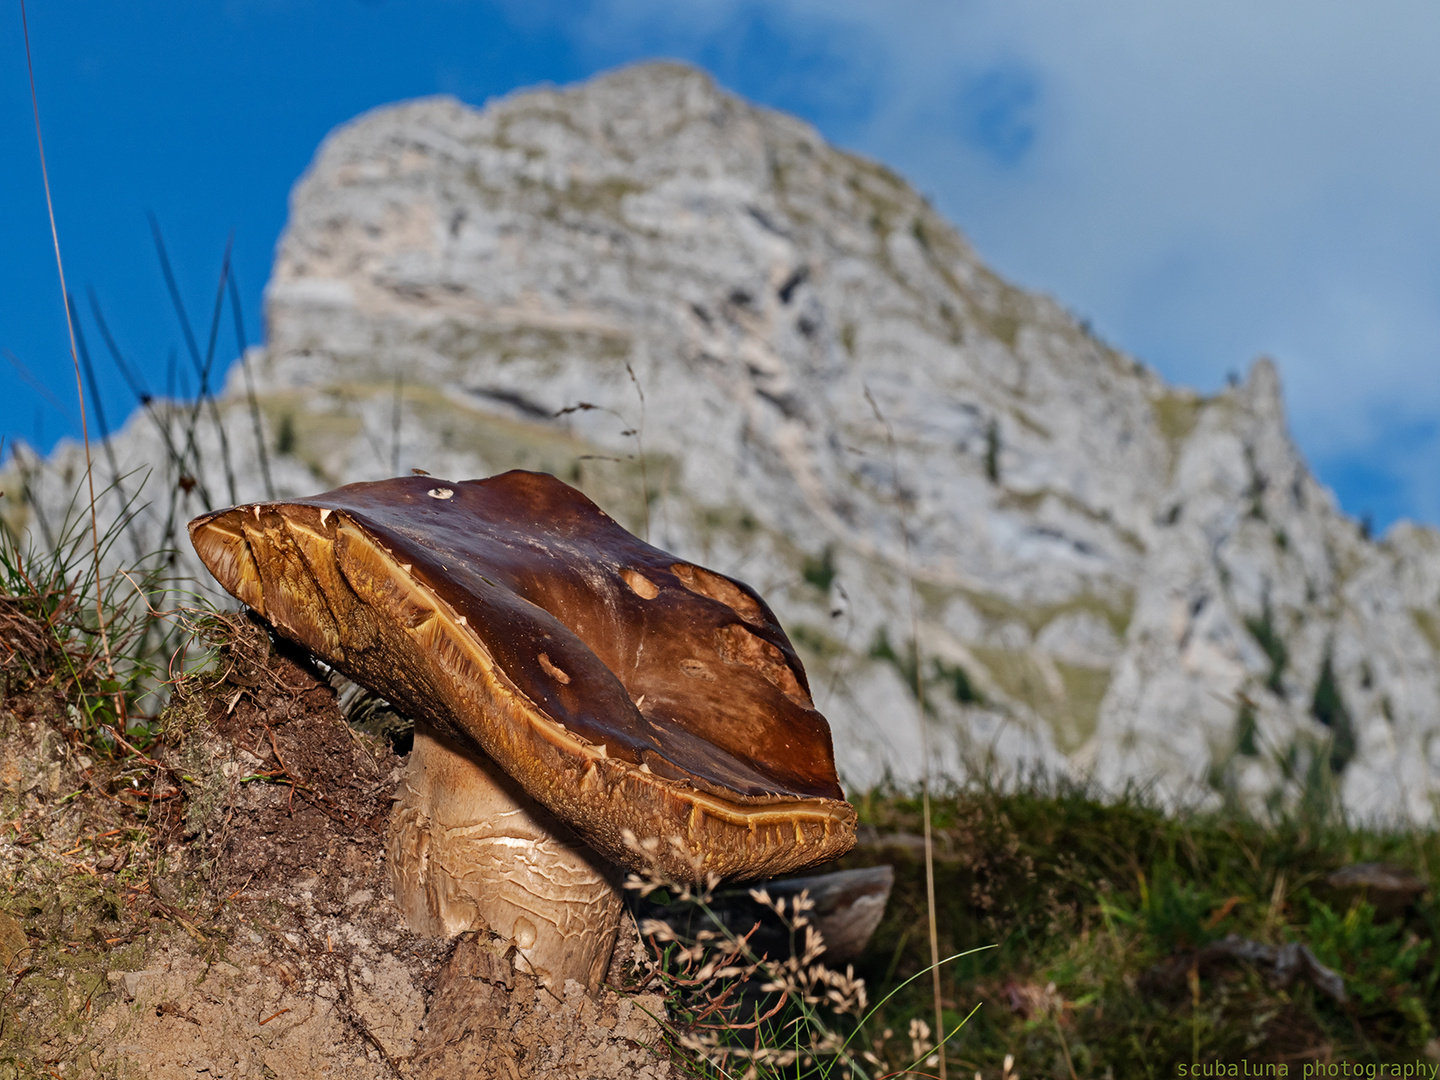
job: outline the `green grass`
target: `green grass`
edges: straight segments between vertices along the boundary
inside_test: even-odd
[[[67,714],[79,739],[116,748],[112,736],[117,732],[144,745],[152,736],[147,708],[159,705],[165,659],[175,639],[175,629],[153,605],[162,598],[163,553],[96,579],[96,563],[107,558],[124,536],[135,503],[132,498],[116,525],[100,538],[97,558],[88,516],[75,501],[49,544],[38,544],[0,519],[0,660],[0,696],[7,696],[21,685],[51,683],[67,703]]]
[[[1433,1057],[1440,1005],[1439,916],[1433,899],[1440,833],[1388,832],[1296,818],[1266,823],[1229,813],[1169,815],[1136,793],[1105,801],[1079,786],[1036,784],[1021,790],[955,789],[932,798],[941,953],[942,1001],[947,1030],[960,1029],[947,1045],[950,1076],[1000,1078],[1009,1056],[1012,1077],[1174,1077],[1181,1063],[1222,1064],[1300,1076],[1304,1063],[1348,1061],[1360,1067]],[[873,790],[855,800],[870,840],[842,862],[850,866],[889,862],[897,875],[886,918],[854,973],[865,980],[869,1005],[844,1014],[815,1015],[793,1000],[762,1027],[761,1045],[780,1051],[842,1039],[845,1053],[717,1059],[715,1046],[755,1046],[752,1033],[741,1031],[730,1041],[710,1028],[688,1068],[697,1077],[739,1076],[752,1063],[759,1077],[883,1076],[913,1068],[933,1044],[923,859],[918,843],[921,800],[910,792]],[[1345,864],[1379,860],[1409,867],[1431,883],[1432,893],[1406,909],[1383,914],[1363,898],[1326,885],[1327,875]],[[1266,946],[1301,945],[1344,981],[1345,1001],[1339,1002],[1308,974],[1277,983],[1273,965],[1209,956],[1203,950],[1231,936]],[[677,978],[704,962],[697,953],[688,968],[669,967],[678,1047],[696,1010],[693,990]],[[728,991],[723,980],[703,982],[705,1003]]]
[[[1181,1061],[1287,1063],[1296,1076],[1304,1059],[1383,1063],[1424,1056],[1440,1011],[1440,968],[1435,964],[1440,921],[1433,899],[1440,833],[1394,833],[1295,819],[1266,823],[1230,814],[1166,814],[1137,795],[1104,802],[1078,787],[1043,785],[1009,793],[983,789],[955,791],[932,800],[937,845],[936,884],[942,955],[994,945],[941,970],[947,1023],[981,1006],[950,1046],[951,1075],[999,1077],[1002,1058],[1011,1053],[1020,1076],[1170,1076]],[[897,879],[890,907],[860,970],[875,1001],[897,982],[928,967],[923,860],[918,848],[902,842],[863,848],[844,860],[850,865],[892,862]],[[1228,961],[1189,971],[1195,952],[1231,933],[1270,945],[1300,942],[1344,978],[1349,1000],[1340,1006],[1305,978],[1279,987],[1256,965]],[[1388,861],[1408,866],[1430,882],[1432,894],[1401,916],[1380,917],[1374,907],[1330,890],[1323,880],[1332,869],[1358,861]],[[900,991],[871,1023],[873,1048],[894,1069],[908,1064],[909,1022],[929,1017],[928,978]],[[889,790],[859,797],[860,820],[883,836],[921,832],[919,797]]]

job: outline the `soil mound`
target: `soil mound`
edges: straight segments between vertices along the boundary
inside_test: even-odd
[[[69,1077],[354,1077],[528,1076],[661,1077],[671,1075],[656,1017],[665,1009],[660,998],[605,988],[597,999],[569,993],[560,1001],[514,970],[505,946],[481,934],[448,941],[412,936],[390,898],[383,840],[394,788],[405,762],[387,742],[354,730],[339,712],[333,690],[303,657],[277,650],[261,625],[240,617],[226,622],[212,670],[180,681],[165,716],[165,737],[144,756],[105,759],[78,738],[64,700],[48,688],[6,679],[0,713],[0,864],[8,894],[0,897],[0,959],[8,963],[0,1014],[0,1078],[38,1071]]]

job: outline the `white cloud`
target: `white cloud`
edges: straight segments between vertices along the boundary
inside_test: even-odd
[[[653,0],[598,0],[570,27],[579,48],[609,62],[662,52],[698,60],[744,94],[807,112],[833,139],[891,163],[936,200],[998,269],[1091,317],[1100,331],[1177,379],[1210,389],[1262,351],[1276,355],[1285,373],[1293,426],[1307,451],[1355,512],[1371,507],[1382,521],[1399,512],[1440,521],[1440,377],[1440,63],[1440,5],[1392,0],[1363,5],[1331,0],[1224,0],[1157,4],[1149,0],[915,0],[868,4],[855,0],[695,0],[680,10]],[[1355,477],[1388,475],[1399,493],[1389,495]],[[789,64],[749,52],[788,49]]]

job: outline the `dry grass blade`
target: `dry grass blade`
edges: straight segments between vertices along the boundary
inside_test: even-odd
[[[7,667],[16,661],[33,670],[39,670],[47,665],[56,646],[56,639],[44,622],[27,612],[22,601],[17,597],[0,594],[0,648],[4,648],[4,656],[0,658],[0,667]]]
[[[583,401],[563,407],[552,414],[555,419],[579,412],[602,411],[616,418],[623,425],[620,435],[624,438],[635,438],[637,454],[630,456],[630,460],[638,459],[640,483],[640,497],[643,526],[643,537],[648,544],[650,535],[650,516],[649,505],[651,493],[648,487],[648,475],[643,446],[643,432],[645,412],[645,401],[643,391],[631,367],[627,362],[626,369],[639,398],[641,407],[641,420],[638,426],[634,425],[619,411],[611,407]],[[595,460],[621,462],[620,458],[595,454],[578,455],[576,461]]]
[[[211,325],[203,367],[200,379],[200,398],[207,403],[220,446],[221,456],[230,502],[239,502],[228,438],[211,384],[219,330],[227,283],[231,274],[231,260],[234,237],[233,230],[227,239],[213,307]]]
[[[915,692],[921,739],[922,766],[921,775],[922,806],[928,923],[936,1030],[943,1036],[945,1031],[942,1000],[938,928],[936,908],[934,859],[930,794],[930,761],[929,727],[926,721],[925,690],[914,577],[912,566],[908,524],[905,518],[899,472],[898,449],[892,428],[867,385],[863,394],[885,432],[892,468],[892,478],[899,511],[915,666]],[[947,1073],[945,1046],[943,1039],[937,1056],[940,1080],[946,1080]]]
[[[630,380],[638,396],[640,405],[640,421],[633,431],[637,444],[637,452],[640,468],[642,495],[642,506],[644,517],[644,539],[649,543],[650,535],[650,494],[643,442],[645,422],[646,403],[644,393],[630,363],[627,361],[625,367]]]
[[[98,583],[100,576],[100,542],[95,510],[93,475],[84,393],[76,344],[76,336],[65,278],[45,155],[24,0],[21,0],[22,27],[24,36],[30,89],[42,176],[62,298],[65,302],[67,328],[75,377],[86,463],[86,478],[89,491],[90,516],[95,577]],[[96,610],[102,652],[106,666],[113,679],[113,665],[102,600],[97,587]]]
[[[668,911],[691,909],[697,917],[686,934],[667,921],[647,918],[638,927],[645,944],[632,959],[632,977],[638,988],[660,991],[667,999],[667,1017],[660,1018],[674,1047],[684,1052],[694,1076],[763,1078],[787,1076],[866,1078],[868,1055],[852,1053],[845,1028],[858,1030],[868,1005],[865,984],[850,968],[840,973],[820,961],[826,944],[808,915],[814,905],[803,891],[788,904],[759,889],[751,892],[752,899],[775,916],[788,933],[791,943],[788,956],[763,955],[752,945],[761,923],[741,934],[729,928],[712,907],[718,881],[712,876],[697,885],[674,881],[653,872],[629,875],[625,888],[636,897],[669,896]],[[626,837],[628,846],[643,857],[652,858],[660,848],[659,839]]]
[[[198,380],[198,392],[191,407],[186,427],[186,443],[182,458],[186,464],[193,460],[195,466],[193,476],[198,480],[203,471],[198,445],[196,440],[200,415],[207,406],[219,441],[223,467],[231,503],[238,502],[234,474],[229,452],[228,438],[210,387],[210,381],[226,284],[230,271],[230,259],[233,236],[227,241],[212,314],[211,327],[206,354],[202,357],[175,279],[158,221],[152,213],[149,220],[163,274]],[[213,503],[202,486],[202,500],[208,505]]]
[[[27,367],[10,349],[6,348],[3,352],[8,363],[23,382],[33,390],[60,415],[73,424],[74,416],[63,402],[41,381]]]
[[[247,400],[251,417],[258,458],[267,499],[275,499],[275,490],[270,469],[268,451],[263,433],[260,409],[255,389],[253,375],[248,362],[248,348],[238,285],[232,268],[227,280],[232,312],[236,342],[245,383]]]
[[[402,374],[397,373],[395,377],[392,404],[391,427],[391,457],[390,468],[392,475],[400,475],[401,426],[404,382]]]
[[[142,407],[149,406],[152,397],[137,371],[128,364],[120,352],[103,314],[97,295],[92,287],[86,289],[93,316],[112,357],[123,378]]]
[[[79,357],[91,397],[91,404],[100,432],[101,442],[110,470],[109,488],[115,495],[122,510],[128,501],[125,491],[123,480],[112,442],[110,429],[84,335],[75,308],[73,297],[67,296],[67,303],[78,346]],[[135,560],[143,559],[144,553],[138,533],[128,529]]]
[[[56,545],[56,537],[42,500],[35,488],[35,482],[43,470],[38,458],[33,464],[27,461],[18,448],[10,460],[19,473],[20,483],[20,500],[22,505],[27,506],[33,515],[46,549],[53,550]],[[7,540],[17,540],[7,529]]]
[[[166,451],[166,461],[172,473],[167,479],[166,486],[168,505],[159,545],[162,550],[171,550],[176,540],[179,498],[193,489],[198,491],[201,503],[210,506],[211,498],[203,478],[203,470],[197,468],[193,477],[187,466],[186,456],[178,447],[172,427],[176,410],[173,403],[157,401],[148,391],[138,373],[126,360],[108,326],[96,296],[91,292],[90,297],[92,313],[112,359],[160,436]],[[193,444],[194,424],[186,429],[184,440],[187,447]]]

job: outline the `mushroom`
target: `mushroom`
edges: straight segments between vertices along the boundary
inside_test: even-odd
[[[391,823],[387,848],[397,902],[415,932],[445,936],[483,925],[513,943],[524,962],[556,993],[571,978],[594,990],[605,973],[621,915],[617,866],[690,882],[707,876],[743,880],[795,871],[832,859],[853,846],[855,814],[839,787],[828,724],[814,708],[802,666],[768,606],[748,586],[652,547],[627,532],[581,493],[546,474],[515,471],[487,479],[451,483],[420,475],[348,486],[315,497],[237,507],[201,516],[189,524],[193,547],[217,580],[282,634],[416,717],[415,745]]]

